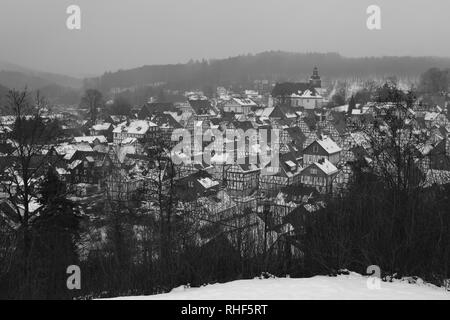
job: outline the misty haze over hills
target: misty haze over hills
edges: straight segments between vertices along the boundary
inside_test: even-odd
[[[329,80],[352,78],[359,78],[366,79],[376,77],[394,76],[415,79],[431,67],[450,68],[450,58],[428,57],[374,57],[352,58],[344,57],[336,53],[293,53],[277,51],[271,51],[253,55],[244,55],[222,59],[215,59],[189,62],[184,64],[160,65],[151,65],[133,69],[105,73],[102,77],[90,80],[105,92],[113,88],[125,88],[136,87],[158,83],[166,83],[169,87],[179,89],[187,89],[200,88],[207,85],[212,86],[247,85],[256,80],[285,81],[303,81],[309,77],[314,66],[318,66],[322,77]]]
[[[396,57],[392,56],[351,58],[342,56],[337,53],[293,53],[278,51],[271,51],[252,55],[243,55],[222,59],[214,59],[166,65],[148,65],[127,70],[120,70],[113,72],[107,72],[98,77],[83,80],[68,76],[38,71],[5,62],[0,62],[0,85],[9,88],[21,89],[26,86],[33,90],[41,90],[47,97],[56,99],[70,95],[70,102],[77,100],[75,92],[80,92],[83,87],[96,87],[106,93],[115,88],[134,88],[152,85],[163,84],[169,88],[190,90],[203,88],[207,86],[247,86],[252,84],[254,80],[287,81],[303,81],[309,77],[314,66],[318,66],[321,75],[325,80],[346,79],[358,78],[363,79],[392,76],[414,80],[427,70],[433,67],[445,69],[450,67],[450,58],[438,57]]]
[[[63,75],[40,71],[3,61],[0,61],[0,84],[10,88],[16,88],[18,89],[27,86],[34,89],[38,89],[50,85],[57,84],[64,87],[75,88],[80,88],[82,85],[82,80],[74,77]]]

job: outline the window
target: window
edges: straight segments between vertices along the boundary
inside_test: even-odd
[[[311,168],[310,172],[312,173],[310,174],[315,174],[313,175],[317,174],[317,169],[315,168]]]
[[[313,147],[313,152],[316,153],[318,152],[318,147],[319,146],[315,145]]]

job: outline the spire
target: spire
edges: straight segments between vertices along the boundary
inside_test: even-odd
[[[311,78],[314,79],[320,79],[320,76],[319,75],[317,66],[315,66],[313,70],[313,74]]]
[[[313,70],[313,74],[310,79],[310,84],[315,88],[321,88],[321,78],[320,78],[317,66],[315,66]]]

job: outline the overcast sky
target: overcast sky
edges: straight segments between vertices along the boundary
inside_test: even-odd
[[[346,56],[419,55],[450,56],[450,0],[444,0],[203,0],[0,0],[0,59],[39,70],[77,75],[88,75],[149,64],[159,64],[185,62],[190,59],[219,58],[268,50],[281,50],[299,52],[338,52]],[[381,7],[382,31],[369,31],[366,26],[366,8],[373,3]],[[81,31],[68,30],[66,26],[66,9],[71,3],[81,7]]]

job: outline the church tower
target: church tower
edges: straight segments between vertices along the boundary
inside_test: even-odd
[[[321,79],[318,72],[318,68],[316,67],[314,67],[313,74],[310,78],[310,85],[315,88],[321,88]]]

